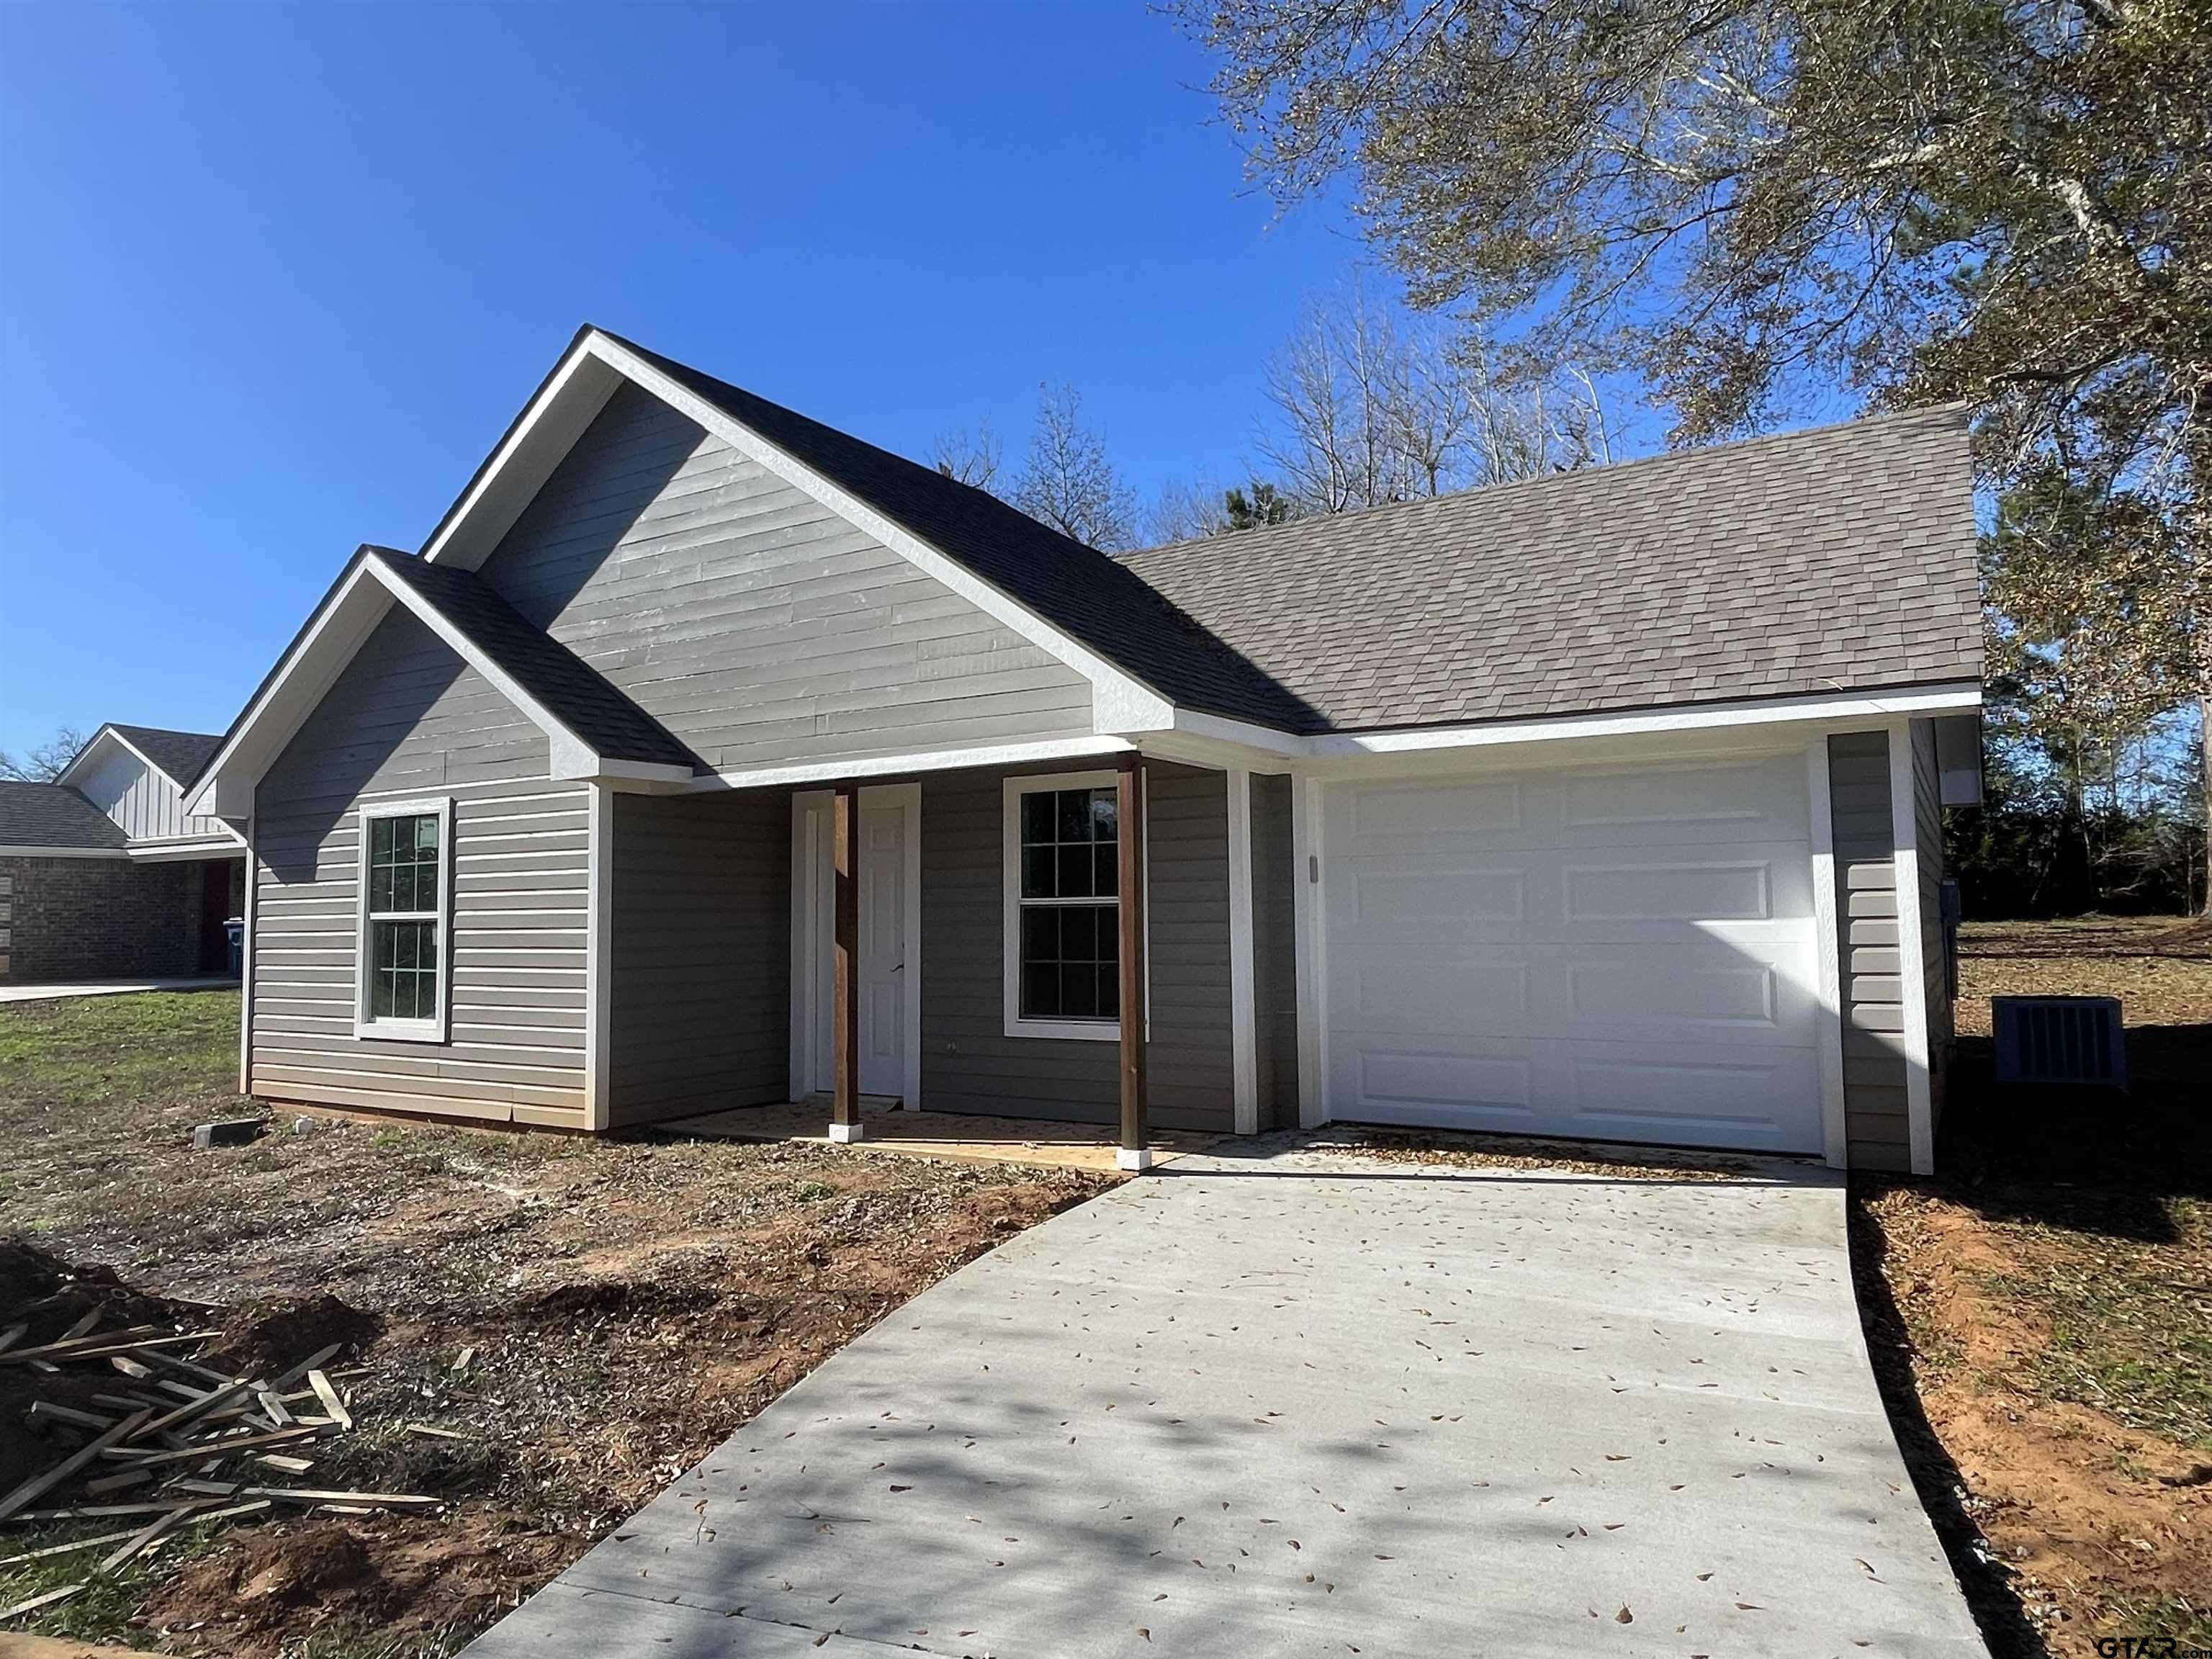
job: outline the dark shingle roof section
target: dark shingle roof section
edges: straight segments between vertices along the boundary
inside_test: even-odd
[[[124,849],[129,839],[119,826],[73,788],[53,783],[0,781],[0,854],[11,848],[46,847],[80,849]]]
[[[1392,728],[1978,679],[1981,647],[1973,512],[1964,414],[1948,409],[1890,416],[1159,549],[1132,556],[1127,566],[1338,730]]]
[[[587,664],[525,618],[472,572],[424,562],[418,556],[373,546],[363,552],[396,574],[543,706],[604,758],[695,768],[697,762],[682,744]]]
[[[1053,625],[1181,705],[1288,729],[1303,729],[1313,721],[1313,712],[1171,605],[1120,562],[1052,530],[997,498],[625,340],[609,335],[708,403],[879,511]]]
[[[182,784],[192,780],[222,745],[222,735],[183,732],[110,722],[109,726],[173,781]]]

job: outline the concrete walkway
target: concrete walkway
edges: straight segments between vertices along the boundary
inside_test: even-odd
[[[152,992],[193,991],[216,988],[237,988],[240,982],[235,977],[203,976],[196,977],[81,981],[77,982],[0,986],[0,1006],[32,1001]]]
[[[1194,1156],[1039,1226],[939,1284],[842,1351],[469,1651],[477,1659],[629,1655],[859,1659],[896,1650],[1002,1656],[1454,1655],[1981,1656],[1983,1648],[1902,1466],[1872,1382],[1853,1305],[1839,1182],[1802,1167],[1734,1183],[1414,1167],[1306,1152],[1251,1159]]]

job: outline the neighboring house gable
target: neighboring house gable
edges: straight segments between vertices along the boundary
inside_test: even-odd
[[[1094,730],[1091,683],[891,550],[642,389],[627,384],[616,392],[477,573],[523,615],[568,646],[718,773],[890,753],[931,753],[1090,736]]]
[[[204,763],[215,740],[201,735],[110,725],[104,727],[64,772],[60,780],[108,816],[133,843],[206,841],[235,842],[235,838],[220,818],[184,811],[180,783]]]

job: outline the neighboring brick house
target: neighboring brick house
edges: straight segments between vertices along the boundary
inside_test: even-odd
[[[54,782],[0,781],[0,984],[26,984],[91,979],[179,977],[227,972],[230,957],[225,923],[243,909],[244,870],[240,838],[218,820],[184,813],[180,792],[220,744],[216,736],[106,724]]]

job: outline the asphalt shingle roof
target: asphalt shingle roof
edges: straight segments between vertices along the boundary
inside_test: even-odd
[[[1978,679],[1982,642],[1965,415],[1946,409],[1888,416],[1148,550],[1126,564],[1317,717],[1305,730],[1402,727]]]
[[[682,744],[586,663],[513,609],[492,587],[471,571],[426,562],[414,555],[372,546],[362,552],[398,574],[483,653],[586,743],[606,758],[695,768],[696,759]]]
[[[0,850],[28,846],[77,848],[125,848],[129,840],[122,829],[76,790],[55,783],[0,781]]]
[[[222,741],[221,735],[176,731],[110,722],[110,727],[170,777],[181,784],[192,780],[218,750]]]

